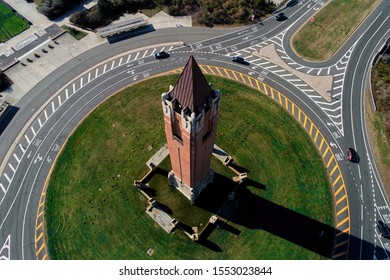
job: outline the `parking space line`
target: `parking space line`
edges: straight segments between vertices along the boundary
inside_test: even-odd
[[[74,82],[72,86],[73,90],[73,93],[77,92],[76,91],[75,84]]]
[[[34,136],[36,135],[36,134],[35,130],[33,126],[31,126],[31,129]]]
[[[123,58],[122,56],[119,61],[118,66],[120,66],[122,62]]]
[[[47,121],[48,120],[48,116],[46,110],[44,110],[44,114]]]
[[[129,62],[131,58],[131,54],[129,54],[126,64],[127,63]]]
[[[8,165],[13,172],[14,174],[16,170],[11,164],[12,163],[8,163]]]
[[[55,111],[54,101],[51,102],[53,114],[56,110]]]
[[[61,96],[59,94],[58,97],[59,106],[63,105],[62,104]]]
[[[24,135],[27,142],[29,145],[31,143],[30,139],[26,136],[28,135]]]
[[[83,77],[81,77],[80,80],[80,88],[84,87],[83,86]]]
[[[42,126],[42,123],[39,117],[38,118],[38,123],[41,129]]]
[[[20,160],[14,152],[13,155],[17,162],[20,163]]]
[[[6,189],[4,187],[2,183],[0,183],[0,188],[3,192],[5,194],[6,193]]]
[[[3,173],[5,178],[7,179],[8,183],[12,183],[10,182],[12,181],[6,173]]]

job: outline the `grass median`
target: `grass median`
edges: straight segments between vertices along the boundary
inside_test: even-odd
[[[305,60],[316,61],[322,61],[330,58],[372,11],[378,2],[378,0],[332,0],[315,15],[313,23],[309,21],[292,37],[292,44],[297,54]]]
[[[330,235],[319,241],[316,233],[312,235],[306,233],[333,226],[333,212],[330,188],[324,166],[319,155],[309,137],[297,122],[278,105],[260,93],[241,84],[225,79],[207,76],[213,87],[222,91],[221,110],[216,143],[234,157],[236,164],[248,170],[249,179],[256,183],[247,187],[243,193],[239,208],[229,222],[230,230],[215,230],[208,238],[208,244],[195,243],[178,230],[171,234],[166,233],[144,212],[148,202],[132,185],[133,180],[141,178],[146,172],[145,162],[165,143],[165,137],[160,95],[178,80],[177,74],[152,79],[132,86],[112,97],[92,112],[70,137],[55,166],[48,187],[45,215],[47,227],[49,254],[52,259],[321,259],[328,258],[334,237]],[[229,174],[216,167],[221,189],[225,186]],[[211,215],[212,210],[206,207],[199,210],[204,217]],[[168,189],[167,179],[155,178]],[[162,165],[165,173],[169,170],[169,162]],[[187,201],[179,207],[194,207]],[[151,247],[155,253],[150,257],[146,253]],[[184,208],[182,213],[195,213],[190,211]]]

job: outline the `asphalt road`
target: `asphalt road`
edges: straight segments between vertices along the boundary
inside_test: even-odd
[[[390,212],[368,144],[364,120],[362,115],[364,84],[372,59],[389,30],[389,1],[382,1],[380,5],[349,39],[334,57],[326,62],[317,64],[303,62],[292,53],[288,43],[290,35],[322,5],[320,1],[301,1],[302,4],[283,10],[289,19],[280,23],[272,18],[245,28],[232,30],[175,28],[156,31],[129,38],[123,37],[89,51],[71,61],[54,72],[28,93],[17,105],[19,110],[14,118],[0,136],[0,155],[4,160],[1,166],[0,191],[0,258],[23,259],[43,259],[47,257],[42,230],[44,187],[51,167],[60,149],[72,131],[90,111],[112,94],[134,82],[162,73],[182,67],[190,54],[194,55],[199,64],[215,66],[233,70],[254,77],[281,92],[303,111],[311,122],[320,130],[334,157],[328,161],[321,143],[314,141],[325,161],[330,163],[329,174],[334,170],[333,163],[338,165],[344,180],[343,186],[330,174],[331,182],[335,197],[336,232],[343,234],[348,228],[348,239],[335,243],[339,246],[335,251],[334,258],[346,259],[389,259],[389,253],[385,251],[388,241],[379,236],[374,225],[376,220],[390,218]],[[316,96],[308,86],[291,78],[275,65],[270,65],[250,54],[255,49],[270,43],[276,43],[278,52],[298,70],[318,75],[325,74],[343,78],[338,84],[333,84],[333,99],[328,103]],[[360,164],[353,164],[347,161],[345,155],[347,147],[353,147],[359,152]],[[230,57],[236,54],[245,56],[250,65],[232,64]],[[168,60],[155,60],[152,54],[163,49],[172,54]],[[170,42],[184,41],[184,46],[172,46]],[[128,52],[141,47],[145,49],[132,53]]]

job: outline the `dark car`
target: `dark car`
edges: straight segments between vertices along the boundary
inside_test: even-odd
[[[298,2],[298,0],[290,0],[286,5],[286,7],[291,7],[297,4]]]
[[[352,148],[348,148],[347,153],[348,151],[348,160],[352,162],[356,162],[355,163],[359,162],[359,158],[356,151]]]
[[[244,58],[243,58],[239,56],[234,56],[232,59],[233,62],[240,63],[244,63],[245,62]]]
[[[279,13],[275,16],[275,18],[277,21],[282,21],[286,19],[287,18],[284,14],[283,12]]]
[[[168,58],[169,56],[169,54],[164,51],[159,52],[155,53],[155,58],[157,59],[161,59]]]
[[[386,238],[389,238],[390,236],[390,231],[386,224],[379,220],[377,222],[376,220],[376,225],[381,235],[382,236]]]

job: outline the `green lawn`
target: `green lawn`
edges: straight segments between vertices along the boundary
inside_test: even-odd
[[[318,259],[329,258],[333,239],[333,213],[331,192],[323,163],[309,137],[297,122],[278,105],[262,94],[241,84],[225,79],[207,76],[213,87],[222,91],[221,110],[216,143],[234,157],[236,165],[247,169],[251,182],[239,195],[240,206],[225,229],[215,230],[204,243],[200,244],[190,241],[180,230],[168,235],[145,213],[146,199],[132,186],[133,180],[141,178],[146,172],[145,162],[164,144],[165,140],[160,94],[178,79],[178,74],[151,79],[135,85],[114,96],[100,106],[83,122],[69,139],[58,159],[48,186],[45,214],[50,258],[55,259]],[[208,203],[191,207],[188,201],[183,204],[184,212],[200,213],[198,217],[185,217],[172,205],[167,205],[175,215],[191,226],[198,225],[215,210]],[[217,177],[215,189],[205,191],[217,194],[230,184],[230,173],[217,162],[212,161]],[[158,193],[166,192],[178,197],[167,185],[164,173],[169,171],[169,160],[161,165],[162,171],[160,177],[155,177],[152,186]],[[155,253],[150,257],[145,252],[151,247]],[[318,237],[321,230],[325,230],[325,238]],[[157,181],[161,182],[161,186],[155,186]]]
[[[298,55],[307,60],[320,61],[330,58],[374,8],[378,0],[332,0],[314,16],[314,22],[308,22],[296,33],[292,39],[292,44]]]
[[[0,42],[2,43],[17,35],[25,30],[29,28],[29,26],[24,20],[19,17],[14,13],[7,7],[2,3],[0,1]]]

